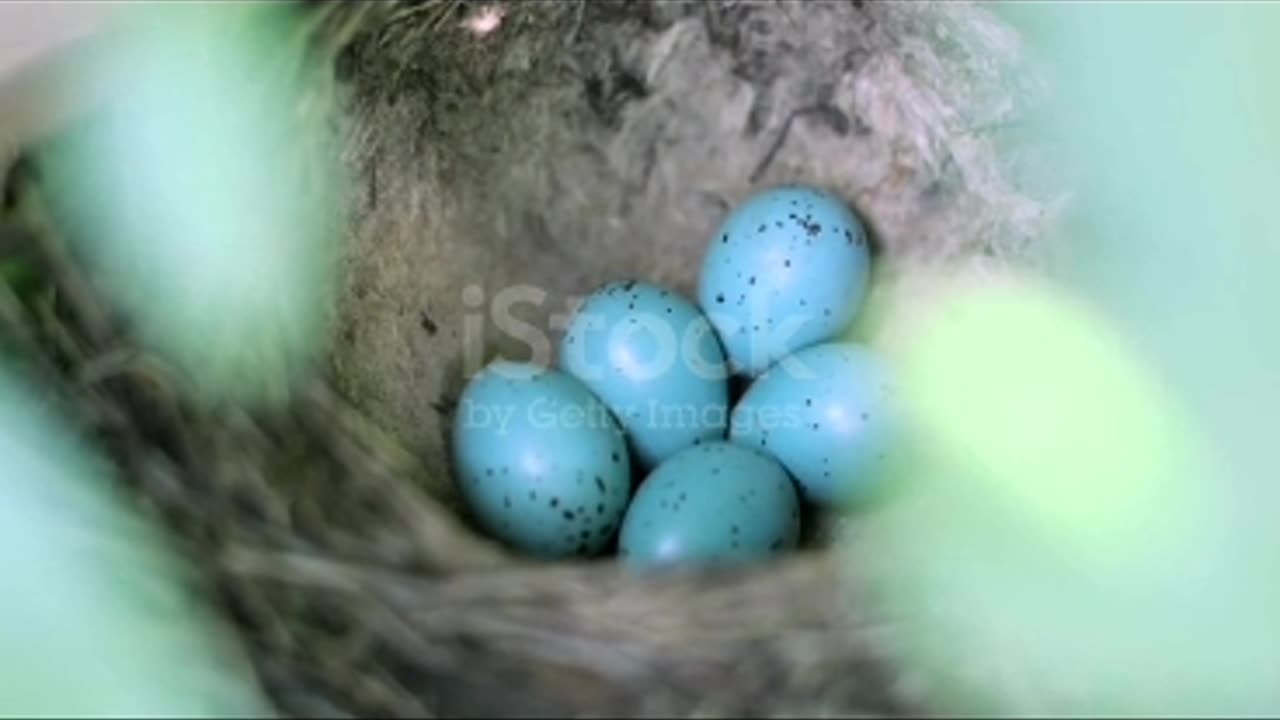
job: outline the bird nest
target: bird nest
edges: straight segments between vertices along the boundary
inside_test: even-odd
[[[274,706],[287,715],[890,715],[917,712],[909,678],[878,645],[878,621],[860,610],[836,555],[821,544],[756,567],[644,579],[627,575],[610,559],[532,564],[473,531],[452,489],[446,438],[453,403],[466,378],[467,293],[533,288],[522,319],[544,328],[578,296],[618,278],[646,279],[692,294],[698,257],[725,210],[764,185],[801,181],[827,187],[852,202],[871,230],[877,254],[872,306],[931,270],[957,274],[1035,262],[1049,204],[1022,184],[1021,159],[1002,147],[999,130],[1016,122],[1034,97],[1017,35],[986,8],[956,3],[538,3],[480,6],[462,2],[314,4],[308,31],[323,39],[343,101],[340,119],[353,185],[340,299],[328,366],[301,386],[286,407],[266,410],[192,404],[175,389],[163,361],[141,350],[42,210],[39,153],[28,153],[7,172],[2,252],[39,266],[38,291],[2,298],[4,333],[35,378],[65,403],[85,434],[122,469],[138,502],[161,517],[201,580],[192,590],[234,625]],[[486,325],[485,357],[529,351]]]

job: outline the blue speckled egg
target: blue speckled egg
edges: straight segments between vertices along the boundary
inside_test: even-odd
[[[886,462],[899,425],[893,404],[891,378],[883,362],[872,351],[854,343],[822,343],[806,348],[779,362],[755,380],[736,405],[731,416],[730,436],[733,441],[768,453],[779,460],[797,482],[805,499],[830,506],[864,498]]]
[[[725,438],[729,412],[727,364],[719,341],[709,322],[696,305],[669,288],[641,281],[608,284],[587,297],[572,318],[559,347],[560,367],[583,382],[613,411],[630,443],[632,455],[649,468],[696,441]]]
[[[863,226],[848,205],[828,193],[810,187],[785,186],[758,193],[734,210],[716,232],[704,259],[699,280],[698,300],[720,336],[733,372],[756,376],[781,357],[807,346],[833,339],[851,324],[865,296],[869,276],[870,252]]]
[[[619,555],[628,566],[645,568],[702,566],[757,560],[796,546],[800,527],[799,502],[793,482],[776,460],[754,450],[724,441],[711,441],[681,450],[656,468],[640,486],[624,518],[619,543]]]
[[[562,372],[530,364],[496,361],[471,378],[459,400],[453,425],[452,445],[455,474],[462,495],[479,525],[495,538],[524,553],[543,559],[597,555],[614,537],[630,496],[630,467],[624,436],[607,408],[581,382]]]

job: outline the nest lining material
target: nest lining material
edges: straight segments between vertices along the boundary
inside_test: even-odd
[[[468,288],[494,303],[507,288],[528,291],[511,312],[536,328],[549,328],[579,298],[610,279],[643,278],[692,294],[695,270],[705,243],[726,210],[760,187],[790,181],[817,183],[852,200],[870,225],[881,252],[882,275],[917,264],[960,265],[1024,258],[1045,217],[1045,205],[1016,189],[986,129],[1010,121],[1030,88],[1016,85],[1017,38],[978,8],[900,4],[584,3],[513,9],[498,32],[477,41],[449,24],[440,33],[409,23],[385,25],[374,41],[353,44],[345,63],[356,98],[351,160],[366,183],[357,200],[346,293],[333,360],[338,385],[356,404],[423,454],[435,477],[447,478],[447,411],[476,362],[463,329],[477,315],[465,301]],[[488,355],[529,356],[523,343],[483,322]]]
[[[138,500],[161,515],[205,579],[192,597],[215,602],[236,625],[270,698],[285,715],[893,715],[913,710],[902,676],[876,649],[871,621],[848,608],[834,554],[811,550],[757,569],[641,582],[607,562],[533,567],[474,534],[458,516],[445,454],[449,404],[463,383],[462,288],[533,284],[549,296],[527,319],[535,325],[607,279],[642,277],[690,292],[702,243],[726,208],[761,186],[784,181],[818,182],[851,199],[875,233],[885,288],[925,276],[917,267],[959,269],[1028,262],[1051,205],[1020,190],[989,129],[1015,119],[1033,93],[1022,81],[1017,36],[984,10],[966,4],[790,3],[535,3],[509,6],[500,28],[480,38],[457,25],[472,8],[461,3],[319,5],[316,27],[337,49],[334,73],[349,96],[349,162],[363,180],[352,207],[350,251],[330,376],[308,383],[285,412],[250,414],[232,407],[196,408],[184,403],[162,364],[134,349],[40,209],[38,180],[19,165],[8,181],[3,250],[35,253],[46,285],[23,301],[6,291],[0,305],[6,340],[131,481]],[[495,334],[487,352],[521,350]]]

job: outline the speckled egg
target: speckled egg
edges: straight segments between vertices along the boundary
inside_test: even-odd
[[[862,303],[868,283],[870,260],[869,244],[861,222],[845,202],[821,190],[800,186],[785,186],[758,193],[734,210],[717,230],[705,255],[699,280],[698,300],[722,339],[732,371],[754,377],[782,357],[804,347],[834,338],[850,325]]]
[[[727,364],[721,345],[711,325],[697,306],[671,289],[650,283],[629,282],[608,284],[587,297],[572,317],[559,348],[560,367],[587,385],[616,415],[630,444],[633,455],[645,467],[653,467],[676,452],[700,440],[721,439],[726,435],[729,411]]]
[[[478,524],[495,538],[526,554],[547,559],[600,553],[614,537],[630,496],[630,465],[623,433],[605,406],[582,383],[565,373],[531,364],[496,361],[471,378],[459,400],[453,425],[452,445],[455,474],[462,495]]]
[[[899,425],[892,401],[891,377],[882,361],[870,350],[857,344],[840,342],[815,345],[787,357],[754,380],[735,407],[731,417],[730,438],[737,443],[765,452],[778,459],[795,479],[804,498],[827,506],[860,499],[871,489],[887,459]]]
[[[796,546],[800,527],[799,502],[793,482],[776,460],[754,450],[724,441],[711,441],[681,450],[656,468],[640,486],[624,518],[619,543],[620,558],[630,567],[643,568],[700,566],[758,560]]]

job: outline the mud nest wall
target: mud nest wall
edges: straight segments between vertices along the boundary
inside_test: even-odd
[[[627,277],[666,283],[690,295],[705,241],[727,209],[761,187],[780,182],[818,183],[849,200],[869,225],[879,255],[873,300],[936,269],[957,273],[1038,261],[1038,241],[1056,203],[1022,184],[1023,160],[1002,148],[999,129],[1015,123],[1039,97],[1016,34],[985,9],[962,3],[510,3],[494,28],[469,23],[483,8],[461,2],[314,4],[336,48],[332,69],[343,91],[347,159],[359,180],[351,200],[351,230],[329,373],[306,386],[288,410],[269,414],[186,406],[153,360],[127,351],[74,259],[57,250],[56,229],[38,221],[39,173],[11,172],[6,206],[19,207],[58,300],[45,307],[4,306],[6,322],[38,372],[121,469],[144,506],[157,509],[204,580],[192,595],[215,604],[235,626],[271,699],[285,715],[892,715],[916,712],[908,678],[876,649],[876,621],[849,607],[835,559],[817,549],[748,571],[642,582],[622,575],[610,562],[530,566],[470,532],[453,496],[445,441],[452,405],[465,379],[469,317],[474,320],[476,292],[487,302],[506,287],[540,292],[517,313],[538,328],[604,281]],[[482,355],[526,356],[531,350],[486,324]]]
[[[346,300],[333,364],[339,385],[356,403],[419,450],[445,477],[444,428],[463,377],[464,323],[478,316],[466,289],[491,304],[505,288],[528,288],[513,312],[535,327],[547,328],[571,301],[612,279],[637,278],[660,282],[692,295],[696,270],[708,238],[728,209],[762,186],[802,181],[829,188],[850,201],[869,223],[888,270],[916,263],[954,264],[1026,259],[1045,217],[1045,203],[1019,189],[1010,158],[1000,155],[996,131],[1016,118],[1038,89],[1021,70],[1018,37],[980,7],[904,3],[782,3],[559,3],[513,8],[497,29],[480,38],[456,26],[471,9],[427,25],[392,20],[348,50],[340,67],[351,82],[355,111],[351,159],[365,183],[359,194]],[[485,322],[487,351],[518,357],[531,350]]]

